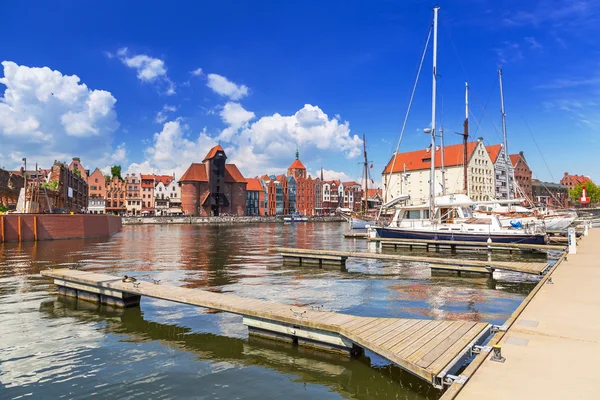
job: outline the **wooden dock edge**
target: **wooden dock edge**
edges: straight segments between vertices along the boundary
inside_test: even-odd
[[[259,311],[246,310],[242,311],[239,307],[223,304],[217,307],[215,295],[208,293],[209,297],[203,300],[193,300],[181,295],[167,296],[149,292],[147,286],[154,287],[150,282],[141,281],[125,288],[121,278],[110,275],[62,269],[41,271],[41,275],[54,279],[54,284],[57,285],[59,294],[73,297],[86,301],[121,307],[139,306],[141,296],[156,298],[207,308],[213,308],[243,316],[243,322],[249,329],[249,333],[277,340],[282,340],[304,346],[351,355],[360,355],[365,349],[375,353],[408,372],[440,389],[450,384],[447,377],[462,368],[466,360],[472,357],[475,346],[485,341],[490,333],[491,325],[486,323],[475,323],[468,329],[474,333],[456,341],[443,351],[447,351],[454,346],[452,358],[441,361],[437,367],[426,367],[419,364],[390,348],[370,340],[371,336],[365,336],[363,330],[356,331],[356,323],[345,324],[354,318],[360,324],[383,318],[369,318],[329,312],[324,312],[311,320],[304,320],[303,314],[315,311],[295,311],[290,308],[291,316],[284,316],[275,309],[282,308],[280,304],[270,303]],[[104,280],[93,279],[100,274]],[[429,324],[433,320],[420,320]],[[336,321],[325,321],[332,318]],[[79,276],[74,277],[72,272]]]
[[[490,250],[504,250],[508,251],[523,250],[534,250],[543,251],[550,250],[563,251],[567,248],[566,244],[547,244],[541,245],[514,243],[499,243],[471,242],[447,240],[410,239],[382,238],[367,238],[371,242],[375,242],[383,245],[384,243],[388,246],[418,246],[442,248],[462,248],[467,249],[478,248]]]
[[[491,261],[438,258],[440,257],[426,257],[381,253],[359,252],[318,249],[294,248],[277,247],[268,249],[269,252],[279,253],[287,263],[295,262],[302,266],[302,262],[309,262],[314,264],[335,263],[339,265],[345,266],[347,258],[358,258],[373,259],[400,262],[417,262],[428,263],[431,269],[460,271],[492,274],[495,269],[531,274],[539,276],[549,269],[549,263],[534,262],[526,263],[528,267],[524,268],[524,263],[515,263],[499,261],[495,262]],[[537,267],[532,269],[531,266]]]
[[[511,327],[527,306],[539,291],[546,283],[553,273],[562,263],[568,257],[566,252],[561,257],[544,276],[535,287],[506,321],[503,326],[503,330],[497,332],[493,334],[487,344],[490,347],[498,344],[505,335],[510,327]],[[455,399],[468,381],[476,372],[486,359],[491,356],[491,352],[480,352],[470,363],[461,374],[462,380],[457,382],[452,383],[439,400],[451,400]]]

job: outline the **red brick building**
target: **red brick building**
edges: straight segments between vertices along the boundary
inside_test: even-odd
[[[96,214],[104,214],[106,210],[105,211],[106,186],[106,180],[104,174],[97,168],[88,176],[88,212]]]
[[[527,199],[532,199],[532,172],[527,163],[524,156],[523,151],[518,154],[510,155],[510,159],[513,167],[514,173],[515,181]],[[519,193],[517,191],[517,197],[519,197]]]
[[[181,185],[181,196],[183,212],[188,215],[201,216],[238,215],[245,215],[246,207],[246,190],[247,182],[235,164],[226,164],[227,157],[222,147],[219,145],[212,148],[201,163],[192,163],[179,181]]]
[[[105,206],[106,214],[112,214],[119,215],[126,212],[126,188],[127,186],[125,180],[115,176],[111,179],[106,181],[106,193]]]
[[[589,177],[580,175],[569,175],[568,172],[565,172],[563,177],[560,182],[560,184],[566,186],[568,190],[572,190],[573,189],[580,184],[584,183],[591,182],[591,179]]]
[[[68,169],[74,172],[76,169],[81,178],[87,183],[88,183],[89,170],[86,170],[81,163],[80,158],[78,157],[73,157],[71,162],[69,166]]]
[[[65,164],[61,162],[55,162],[51,169],[49,182],[58,181],[57,188],[58,195],[55,201],[53,208],[62,208],[71,212],[79,212],[88,208],[88,186],[83,177],[77,175]]]
[[[298,151],[296,151],[296,158],[288,168],[287,175],[294,178],[296,185],[296,200],[295,211],[305,215],[310,216],[315,214],[315,181],[311,176],[307,176],[306,168],[300,160]]]

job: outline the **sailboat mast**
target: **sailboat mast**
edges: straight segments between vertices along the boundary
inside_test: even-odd
[[[364,194],[365,198],[364,203],[364,213],[366,214],[368,211],[368,164],[366,146],[366,137],[363,133],[364,158],[364,189],[365,193]]]
[[[440,142],[441,168],[442,190],[442,194],[446,196],[446,180],[445,176],[446,170],[445,171],[444,152],[444,125],[443,127],[444,119],[444,110],[443,95],[441,100],[442,104],[442,113],[441,117],[440,138]]]
[[[437,84],[437,50],[438,28],[438,14],[439,8],[437,5],[433,10],[434,14],[433,29],[433,65],[432,88],[432,107],[431,134],[431,154],[430,185],[429,208],[429,217],[431,221],[433,221],[435,208],[434,202],[435,198],[435,152],[436,120],[436,106]]]
[[[502,126],[503,136],[504,158],[506,167],[506,180],[507,196],[507,200],[512,198],[511,192],[510,177],[510,171],[511,167],[510,162],[507,145],[506,122],[506,117],[504,105],[503,87],[502,72],[501,66],[498,71],[499,77],[500,94],[501,106]]]
[[[465,84],[465,120],[463,126],[463,162],[464,188],[465,194],[468,194],[468,153],[467,148],[469,132],[469,105],[468,100],[469,90],[468,81]]]

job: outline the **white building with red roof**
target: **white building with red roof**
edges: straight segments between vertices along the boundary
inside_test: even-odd
[[[392,155],[382,174],[384,202],[388,202],[402,194],[409,194],[412,204],[417,204],[427,202],[429,198],[429,184],[431,161],[431,153],[429,149],[424,149],[410,152],[400,153],[396,156]],[[474,201],[494,199],[495,195],[495,188],[494,165],[481,137],[478,141],[467,143],[467,193]],[[465,193],[464,167],[464,146],[459,144],[444,147],[444,156],[446,193]],[[435,154],[436,173],[435,178],[436,183],[435,188],[436,195],[442,194],[441,151],[437,150]]]

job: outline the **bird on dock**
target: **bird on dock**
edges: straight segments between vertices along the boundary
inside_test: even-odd
[[[137,281],[137,279],[133,277],[129,277],[126,275],[124,275],[122,281],[123,282],[130,282],[132,283]]]

